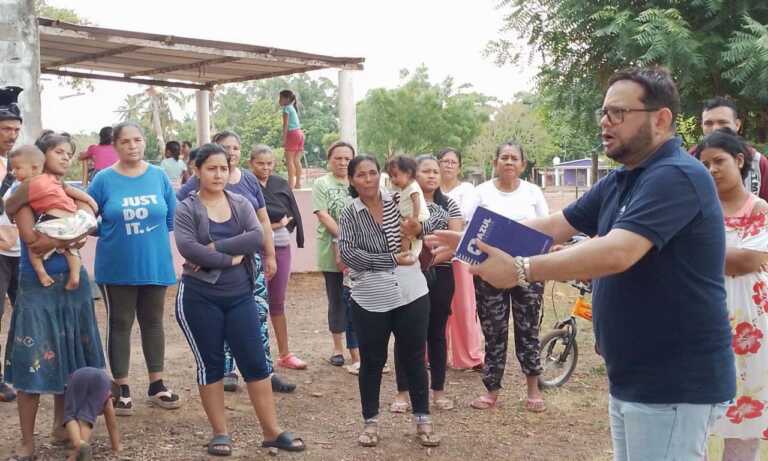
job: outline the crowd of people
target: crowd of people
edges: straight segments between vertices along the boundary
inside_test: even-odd
[[[382,377],[393,364],[397,393],[391,399],[390,412],[412,412],[418,443],[429,448],[441,444],[430,410],[450,411],[458,404],[445,385],[447,367],[480,370],[486,392],[470,402],[473,409],[490,410],[497,406],[505,370],[511,317],[516,355],[526,381],[523,409],[534,413],[548,410],[537,381],[541,370],[539,331],[544,283],[549,280],[593,280],[593,316],[597,353],[605,359],[610,387],[609,415],[615,460],[704,460],[710,432],[725,438],[725,460],[757,460],[760,440],[767,435],[768,353],[760,342],[768,328],[768,205],[766,201],[768,160],[739,136],[738,108],[725,97],[705,102],[702,113],[703,140],[686,153],[674,130],[680,102],[676,86],[665,69],[646,68],[621,71],[612,77],[602,106],[596,114],[606,155],[621,165],[563,211],[551,213],[540,187],[522,178],[528,164],[525,146],[513,140],[499,144],[493,160],[494,178],[477,186],[460,180],[461,153],[448,147],[435,155],[396,156],[382,166],[374,156],[358,154],[352,144],[339,140],[327,149],[327,174],[313,181],[312,210],[316,217],[317,266],[324,276],[331,340],[327,362],[357,376],[362,416],[358,442],[364,448],[378,445]],[[304,223],[293,192],[300,184],[303,141],[294,92],[281,92],[288,180],[276,174],[275,156],[268,145],[256,145],[243,163],[239,134],[223,130],[199,148],[171,141],[160,168],[144,160],[146,141],[140,126],[129,121],[101,130],[100,144],[79,155],[99,165],[86,193],[69,191],[63,180],[76,149],[68,134],[47,133],[32,146],[13,148],[23,120],[14,99],[0,107],[0,153],[11,160],[12,171],[0,161],[0,172],[25,181],[3,181],[4,210],[0,218],[0,288],[14,306],[5,353],[5,380],[0,382],[0,401],[18,401],[21,436],[14,460],[34,459],[35,418],[41,393],[54,395],[53,438],[71,443],[73,459],[89,459],[91,430],[98,416],[104,414],[114,451],[122,448],[115,417],[134,413],[130,382],[130,336],[135,318],[138,322],[149,381],[147,400],[164,410],[178,409],[184,402],[163,380],[165,340],[163,317],[167,287],[178,283],[175,317],[196,362],[198,391],[212,432],[206,451],[224,457],[234,450],[225,414],[224,393],[244,384],[263,433],[263,447],[302,451],[305,441],[280,427],[272,392],[290,392],[296,387],[275,374],[274,367],[301,370],[309,365],[289,348],[286,295],[291,269],[291,242],[304,247]],[[549,254],[527,257],[507,254],[480,241],[488,260],[472,268],[452,259],[463,230],[480,206],[551,235],[557,244]],[[58,239],[42,232],[40,219],[66,198],[68,212],[99,218],[94,276],[107,307],[106,343],[102,349],[87,272],[71,260],[87,233]],[[172,264],[171,234],[185,262],[179,280]],[[13,158],[38,159],[40,172],[30,174]],[[279,353],[273,362],[268,335],[270,318]],[[574,246],[561,246],[578,232],[593,237]],[[390,337],[394,337],[394,358],[388,361]],[[385,169],[392,187],[382,186]]]

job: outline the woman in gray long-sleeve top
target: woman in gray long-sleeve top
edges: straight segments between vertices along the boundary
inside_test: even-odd
[[[242,196],[224,190],[230,173],[229,159],[220,145],[206,144],[199,149],[195,164],[201,189],[178,205],[175,217],[175,236],[179,252],[186,259],[176,301],[176,318],[191,348],[197,364],[197,380],[202,403],[214,432],[207,451],[214,455],[230,455],[233,448],[225,416],[223,380],[224,368],[223,343],[227,340],[246,382],[249,396],[264,435],[263,446],[295,451],[304,450],[304,441],[279,429],[269,376],[270,372],[261,338],[258,307],[253,296],[253,257],[262,247],[262,229],[251,203]]]

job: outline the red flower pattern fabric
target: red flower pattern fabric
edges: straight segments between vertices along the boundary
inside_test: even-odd
[[[717,420],[712,429],[712,433],[723,438],[750,439],[768,439],[768,368],[768,346],[763,347],[763,336],[768,335],[768,271],[760,269],[751,273],[725,277],[726,299],[732,331],[732,346],[736,361],[737,390],[735,401],[726,411],[726,416]],[[737,215],[725,219],[726,248],[768,254],[768,219],[764,213],[768,205],[757,197],[750,197]]]
[[[760,232],[766,225],[766,214],[762,213],[757,213],[746,216],[730,217],[725,218],[726,227],[728,227],[739,230],[740,237],[744,238],[758,235]]]
[[[755,400],[748,396],[742,396],[737,400],[735,404],[729,407],[726,413],[726,417],[736,424],[740,424],[745,419],[751,419],[760,417],[763,413],[764,405],[761,401]]]
[[[760,340],[763,338],[763,334],[761,330],[746,322],[742,322],[736,326],[733,337],[732,344],[735,354],[740,355],[744,355],[750,353],[757,353],[761,346]]]
[[[756,282],[753,286],[753,294],[752,298],[755,304],[763,309],[768,314],[768,284],[761,280]]]

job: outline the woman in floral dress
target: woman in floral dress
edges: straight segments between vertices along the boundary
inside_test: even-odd
[[[712,433],[725,438],[723,460],[734,461],[758,460],[760,439],[768,437],[768,343],[768,283],[768,273],[765,269],[768,262],[768,204],[748,191],[742,183],[748,172],[753,153],[739,136],[726,128],[709,134],[697,148],[696,155],[710,171],[716,184],[725,219],[726,241],[726,260],[725,264],[727,301],[733,333],[733,349],[736,359],[738,390],[736,399],[729,407],[725,416],[716,422]]]

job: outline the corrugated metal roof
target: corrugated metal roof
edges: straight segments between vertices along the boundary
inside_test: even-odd
[[[261,79],[328,68],[362,70],[364,58],[336,57],[254,45],[163,35],[72,24],[45,18],[39,18],[41,72],[56,75],[128,82],[152,85],[199,89],[208,89],[220,84]]]

